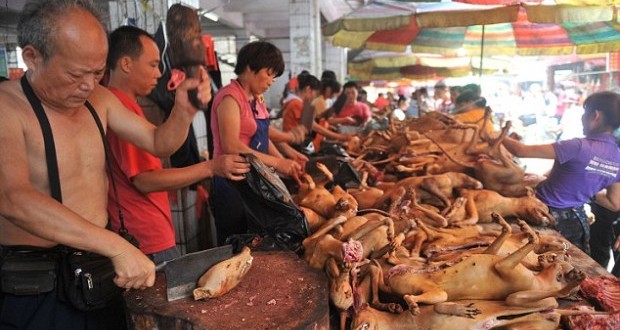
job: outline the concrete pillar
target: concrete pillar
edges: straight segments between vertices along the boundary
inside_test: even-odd
[[[336,47],[327,42],[322,42],[323,50],[323,59],[322,57],[323,70],[331,70],[335,72],[337,76],[339,82],[344,83],[346,78],[348,74],[346,69],[347,59],[347,53],[346,48],[340,47]]]
[[[289,0],[290,30],[290,70],[294,76],[303,70],[306,70],[315,75],[320,76],[321,70],[320,24],[320,12],[318,6],[318,0]]]
[[[236,51],[234,52],[238,53],[240,49],[251,41],[251,37],[250,32],[244,29],[236,29],[235,32],[235,43]]]

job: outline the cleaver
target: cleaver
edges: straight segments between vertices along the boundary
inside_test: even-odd
[[[310,134],[312,132],[312,128],[316,114],[316,109],[308,102],[304,102],[304,104],[301,115],[300,120],[300,124],[304,126],[307,130],[307,134]]]
[[[156,271],[164,270],[166,277],[166,285],[167,301],[173,301],[191,296],[193,291],[196,287],[199,278],[210,268],[216,264],[232,257],[234,252],[231,244],[219,247],[200,251],[187,254],[169,261],[157,265]]]

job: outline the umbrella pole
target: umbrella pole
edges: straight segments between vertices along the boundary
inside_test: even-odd
[[[479,83],[481,83],[481,79],[483,67],[484,46],[485,34],[485,25],[482,25],[481,45],[480,59],[479,68]]]

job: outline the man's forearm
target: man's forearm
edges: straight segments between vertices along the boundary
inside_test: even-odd
[[[105,212],[99,222],[100,224],[95,223],[95,219],[90,222],[48,196],[30,189],[24,189],[11,193],[8,199],[10,207],[2,206],[2,214],[9,222],[36,237],[58,244],[69,246],[74,248],[94,252],[109,257],[113,257],[123,252],[127,247],[124,240],[113,232],[104,228],[104,224],[107,219]],[[9,239],[2,239],[5,244],[11,244]]]
[[[606,191],[602,191],[595,194],[594,198],[594,202],[599,205],[611,211],[616,212],[620,211],[620,202],[618,201],[613,201],[607,193]]]
[[[169,156],[179,149],[179,148],[187,138],[190,126],[193,120],[193,117],[186,113],[179,111],[174,111],[174,108],[170,115],[166,121],[155,129],[154,144],[154,155],[160,157],[167,157]]]
[[[520,154],[520,150],[523,144],[516,140],[509,137],[505,137],[504,141],[503,139],[503,144],[506,149],[512,154],[518,157],[522,157]]]

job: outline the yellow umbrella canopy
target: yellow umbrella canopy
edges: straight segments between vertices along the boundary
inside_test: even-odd
[[[405,78],[415,80],[422,80],[465,76],[473,74],[480,70],[479,66],[480,60],[475,57],[447,57],[429,54],[422,54],[382,52],[363,50],[358,51],[356,55],[349,60],[347,67],[349,76],[359,80],[391,80]],[[511,61],[507,59],[491,58],[485,58],[484,65],[482,69],[483,73],[492,73],[500,71],[507,71]]]
[[[573,4],[578,0],[556,0],[554,5],[531,5],[527,2],[515,5],[514,1],[496,0],[461,0],[463,1],[493,3],[493,6],[477,5],[477,12],[473,9],[461,12],[462,21],[457,21],[458,16],[450,16],[446,12],[455,13],[457,9],[428,11],[414,14],[396,15],[398,11],[404,12],[403,7],[395,6],[393,1],[373,1],[358,13],[354,12],[342,18],[340,23],[336,22],[324,27],[324,34],[330,36],[335,45],[344,47],[403,52],[410,46],[414,52],[448,55],[546,55],[596,53],[620,50],[620,25],[617,21],[618,0],[599,1],[589,0],[579,1],[579,7]],[[371,18],[374,11],[376,16],[373,24],[366,25],[362,24],[363,17]],[[374,29],[380,26],[379,22],[388,22],[393,21],[388,29]],[[453,6],[456,2],[440,2],[441,6]],[[405,7],[423,7],[423,3],[416,3]],[[441,15],[447,15],[451,19],[440,20]],[[467,24],[478,18],[477,25]],[[336,31],[332,29],[336,24],[342,28]],[[383,13],[378,9],[386,7]],[[356,23],[346,24],[349,20]],[[501,18],[505,21],[497,23]]]

